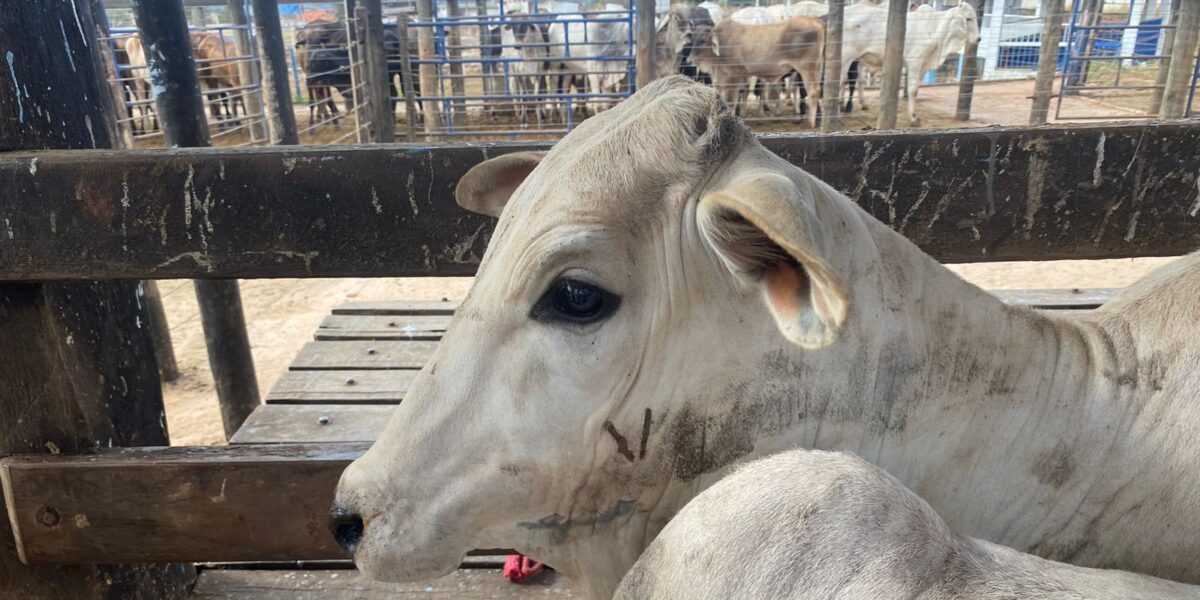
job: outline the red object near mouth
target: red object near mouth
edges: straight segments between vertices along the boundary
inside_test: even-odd
[[[503,569],[503,575],[513,583],[521,583],[536,575],[542,571],[544,567],[543,563],[538,562],[522,555],[516,554],[507,556]]]

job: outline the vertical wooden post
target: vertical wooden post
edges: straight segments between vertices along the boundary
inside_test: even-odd
[[[451,92],[453,96],[460,98],[466,96],[463,64],[457,61],[462,58],[460,26],[452,25],[446,28],[446,43],[448,57],[451,61],[448,67],[451,80]],[[453,24],[453,19],[461,15],[459,0],[446,0],[447,14]],[[455,100],[452,105],[455,120],[466,119],[466,105],[464,100]]]
[[[882,70],[880,111],[877,122],[877,129],[894,129],[897,123],[898,95],[901,79],[901,71],[904,65],[904,52],[908,1],[893,1],[888,4],[888,14],[884,60]],[[910,74],[919,78],[922,74]]]
[[[203,147],[211,145],[200,94],[198,78],[181,2],[162,2],[155,0],[134,0],[133,5],[143,45],[158,51],[146,53],[152,84],[158,90],[155,101],[167,144],[174,147]],[[259,403],[259,393],[236,280],[195,280],[194,285],[199,305],[209,358],[227,435],[231,435]]]
[[[137,295],[137,282],[0,284],[0,424],[0,454],[80,452],[99,446],[166,445],[168,441],[160,384],[149,330],[140,326],[150,317]],[[0,12],[0,150],[110,148],[120,143],[110,91],[103,74],[101,53],[107,50],[95,40],[96,25],[88,0],[31,0],[7,4]],[[24,565],[19,562],[8,518],[0,519],[0,598],[96,600],[185,599],[196,572],[190,565]],[[116,198],[89,198],[107,210],[122,210]],[[18,204],[23,200],[14,196],[5,201]],[[12,235],[33,234],[17,230]]]
[[[1037,126],[1047,123],[1054,82],[1057,70],[1059,44],[1061,40],[1063,0],[1043,0],[1043,24],[1039,54],[1037,79],[1036,79],[1029,124]]]
[[[962,58],[963,63],[957,99],[955,119],[959,121],[968,121],[970,117],[970,112],[975,84],[980,74],[978,51],[980,42],[978,41],[973,43],[968,41],[965,46]],[[982,26],[985,12],[985,0],[977,0],[975,8],[976,12],[976,22]]]
[[[434,59],[436,52],[433,28],[426,26],[418,27],[418,58],[423,62],[419,66],[420,85],[424,95],[433,96],[440,95],[438,83],[438,65],[426,62]],[[431,134],[436,133],[440,125],[440,102],[434,101],[426,101],[423,105],[425,132]],[[432,23],[434,17],[433,0],[417,0],[417,9],[418,23]]]
[[[840,127],[840,103],[842,84],[842,58],[845,0],[829,0],[826,27],[822,88],[821,93],[821,131],[837,131]]]
[[[371,116],[370,140],[377,143],[391,143],[395,141],[394,115],[392,109],[385,40],[382,16],[382,0],[365,0],[357,10],[361,17],[365,55],[365,84]]]
[[[1184,115],[1195,65],[1197,43],[1200,36],[1200,0],[1180,0],[1181,5],[1173,42],[1172,57],[1163,94],[1159,117],[1166,119],[1182,118]]]
[[[413,73],[411,67],[411,58],[409,50],[408,25],[409,21],[407,15],[400,15],[398,29],[398,36],[400,48],[402,91],[404,97],[406,117],[405,121],[406,129],[406,141],[411,143],[416,141],[415,126],[418,112],[414,87]]]
[[[1157,115],[1161,109],[1163,95],[1167,80],[1175,36],[1175,29],[1165,29],[1160,31],[1162,36],[1160,43],[1161,50],[1158,52],[1165,57],[1160,60],[1156,76],[1155,88],[1152,93],[1148,109],[1148,114]],[[1162,21],[1164,25],[1178,23],[1181,0],[1171,0],[1168,6],[1164,6],[1164,17]]]
[[[655,8],[655,0],[636,0],[636,13],[635,17],[636,29],[636,55],[635,59],[636,81],[637,88],[640,89],[647,85],[655,79],[656,75],[655,57],[656,53]]]
[[[245,5],[245,0],[227,0],[226,4],[232,24],[239,26],[233,33],[235,52],[238,56],[249,56],[255,53],[251,44],[249,32],[250,23]],[[260,86],[260,90],[257,94],[249,90],[238,92],[242,97],[247,115],[265,114],[263,110],[263,90]],[[263,82],[258,77],[258,70],[254,62],[247,59],[240,59],[237,66],[240,85],[247,85],[258,80],[261,86]],[[253,142],[260,142],[268,137],[265,126],[257,123],[248,126],[247,130]]]
[[[163,382],[173,382],[179,379],[180,374],[173,350],[173,345],[170,334],[169,326],[162,303],[160,291],[155,281],[151,280],[142,281],[140,292],[149,317],[147,327],[152,335],[160,376]]]
[[[281,26],[276,0],[251,0],[258,48],[261,61],[263,99],[265,103],[268,119],[268,127],[272,144],[287,145],[295,145],[299,143],[295,116],[291,95],[288,89],[288,70]]]
[[[224,431],[227,439],[233,435],[260,403],[260,399],[250,346],[247,335],[237,280],[194,280],[209,360],[211,366],[220,407]]]

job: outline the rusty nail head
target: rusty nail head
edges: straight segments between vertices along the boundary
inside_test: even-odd
[[[36,516],[39,523],[46,527],[54,527],[58,526],[61,520],[61,516],[57,510],[51,507],[43,506],[38,509]]]
[[[353,378],[347,378],[345,383],[348,385],[354,385],[358,382]]]

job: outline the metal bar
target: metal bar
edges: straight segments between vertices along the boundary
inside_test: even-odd
[[[167,144],[176,147],[203,147],[211,145],[200,92],[199,82],[182,3],[134,0],[134,9],[143,43],[156,51],[147,53],[157,109]],[[227,436],[231,436],[259,402],[259,393],[236,280],[195,280],[195,286],[209,357]],[[189,211],[202,205],[202,200],[193,192],[184,199],[189,203]]]

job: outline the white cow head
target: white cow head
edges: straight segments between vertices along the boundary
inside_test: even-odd
[[[372,448],[344,472],[335,503],[336,524],[361,569],[376,579],[403,580],[449,573],[471,548],[513,547],[572,576],[584,573],[610,594],[622,575],[681,504],[729,464],[763,448],[759,443],[804,414],[804,406],[788,404],[812,387],[808,374],[843,383],[857,379],[829,359],[826,348],[844,336],[856,309],[846,282],[853,264],[876,264],[879,247],[847,241],[868,239],[859,210],[825,185],[764,149],[709,88],[676,76],[657,81],[612,110],[586,121],[545,154],[524,152],[496,157],[475,167],[461,180],[456,193],[462,207],[500,219],[473,286],[441,344]]]

